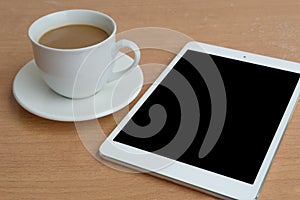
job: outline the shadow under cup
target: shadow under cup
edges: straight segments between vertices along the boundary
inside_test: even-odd
[[[113,68],[112,63],[117,52],[116,47],[115,32],[116,34],[116,24],[112,18],[100,12],[88,10],[67,10],[50,14],[40,18],[31,25],[28,32],[29,37],[32,43],[35,62],[40,70],[42,78],[50,88],[60,95],[70,98],[83,98],[91,96],[98,92],[108,80]],[[109,37],[97,44],[86,47],[74,49],[60,49],[48,47],[43,45],[38,42],[41,37],[44,34],[49,31],[64,26],[71,25],[76,24],[91,25],[100,28],[106,32]]]

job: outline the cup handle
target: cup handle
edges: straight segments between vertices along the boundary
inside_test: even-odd
[[[121,71],[117,72],[112,72],[111,76],[110,77],[109,82],[118,79],[125,73],[136,67],[137,67],[138,64],[140,60],[140,51],[138,47],[134,42],[125,39],[121,39],[123,40],[119,40],[116,44],[116,47],[114,52],[113,54],[115,57],[120,50],[120,49],[124,47],[128,47],[133,51],[135,56],[134,61],[129,67]]]

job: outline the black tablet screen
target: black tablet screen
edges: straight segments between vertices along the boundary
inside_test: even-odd
[[[231,59],[188,50],[161,83],[153,92],[114,139],[114,141],[158,154],[200,168],[248,183],[253,184],[271,142],[278,127],[299,79],[299,74]],[[200,153],[200,149],[206,146],[209,151]]]

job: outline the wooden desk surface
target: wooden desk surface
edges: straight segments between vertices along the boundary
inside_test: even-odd
[[[74,123],[56,122],[40,118],[29,113],[18,105],[12,94],[12,84],[14,76],[23,65],[33,58],[30,42],[27,37],[27,29],[34,20],[45,14],[60,10],[78,8],[99,10],[112,16],[118,24],[118,32],[140,27],[152,26],[169,28],[183,33],[199,41],[284,59],[300,62],[300,2],[295,0],[279,1],[242,1],[232,0],[228,1],[166,0],[142,1],[136,0],[126,1],[122,0],[104,1],[93,0],[79,1],[66,1],[56,0],[34,1],[11,0],[0,2],[0,115],[0,199],[156,199],[215,199],[205,194],[144,174],[135,174],[118,171],[104,165],[92,157],[80,141]],[[300,109],[299,104],[294,113],[265,183],[261,193],[260,199],[300,199]],[[168,54],[142,51],[143,63],[153,62],[167,64],[172,57]],[[111,115],[99,120],[106,135],[116,126]],[[145,72],[145,78],[154,79],[159,70],[155,69]]]

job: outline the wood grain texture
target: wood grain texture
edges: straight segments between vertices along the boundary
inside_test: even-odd
[[[52,12],[60,10],[78,8],[99,10],[112,16],[118,24],[118,32],[140,27],[147,27],[152,26],[169,28],[183,33],[198,41],[256,53],[300,62],[300,2],[295,0],[279,1],[263,1],[255,0],[251,1],[223,0],[217,1],[199,0],[155,0],[151,1],[125,0],[99,1],[100,0],[73,1],[47,0],[43,1],[35,0],[10,0],[0,2],[0,140],[0,199],[150,199],[215,199],[205,194],[144,174],[126,173],[110,168],[94,159],[81,143],[74,123],[56,122],[40,118],[29,113],[19,106],[12,95],[12,86],[13,78],[21,67],[33,57],[30,43],[27,37],[27,29],[32,22],[39,17]],[[283,140],[271,168],[261,193],[260,199],[300,199],[300,108],[298,104],[290,122]],[[172,59],[172,55],[153,51],[142,50],[143,63],[159,63],[166,64]],[[111,115],[98,120],[106,135],[115,127],[115,120]],[[148,80],[153,80],[161,70],[154,68],[143,73]]]

